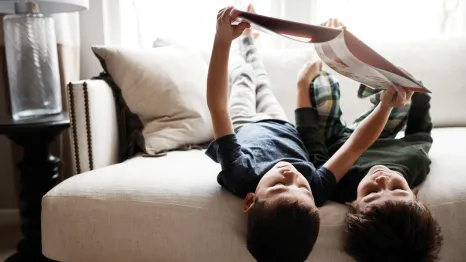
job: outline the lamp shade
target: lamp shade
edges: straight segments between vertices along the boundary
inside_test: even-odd
[[[15,13],[15,2],[34,2],[38,4],[40,9],[40,13],[47,14],[59,13],[80,11],[88,9],[89,5],[89,0],[27,0],[29,1],[21,0],[0,0],[0,13]]]

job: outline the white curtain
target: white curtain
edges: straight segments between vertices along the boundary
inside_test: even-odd
[[[231,5],[243,9],[251,2],[256,6],[256,11],[261,14],[307,23],[316,24],[329,18],[339,18],[343,20],[350,31],[365,41],[390,41],[395,40],[463,36],[466,29],[466,0],[315,0],[167,0],[112,0],[107,3],[107,15],[106,20],[110,37],[109,44],[113,44],[126,46],[151,47],[153,42],[157,37],[166,38],[194,46],[207,47],[211,44],[215,29],[215,18],[217,11],[224,6]],[[304,45],[275,36],[264,35],[261,40],[261,45],[265,48],[298,47]]]
[[[60,80],[62,89],[62,103],[64,111],[68,111],[66,100],[65,86],[72,81],[76,81],[80,79],[80,30],[79,13],[63,13],[54,15],[55,27],[57,42],[57,47],[59,63]],[[62,168],[60,174],[63,178],[67,178],[72,175],[72,166],[70,141],[69,132],[63,132],[59,138],[51,147],[54,154],[60,157],[62,161]]]
[[[75,81],[79,80],[80,66],[80,34],[79,13],[71,13],[67,14],[62,14],[54,15],[55,27],[57,42],[57,46],[59,61],[61,83],[63,87],[71,81]]]

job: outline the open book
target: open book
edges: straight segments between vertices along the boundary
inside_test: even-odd
[[[264,31],[275,33],[288,38],[313,44],[318,55],[324,63],[337,72],[349,78],[373,88],[378,89],[385,89],[391,86],[396,88],[400,87],[417,92],[430,92],[424,85],[405,72],[394,65],[360,40],[346,29],[338,29],[312,25],[279,19],[233,9],[230,16],[238,23],[242,21],[255,25]]]

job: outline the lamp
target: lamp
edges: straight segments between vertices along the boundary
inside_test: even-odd
[[[89,0],[0,0],[0,13],[14,13],[7,15],[3,18],[5,46],[12,115],[14,120],[40,116],[57,114],[62,111],[60,80],[57,47],[54,22],[51,14],[56,13],[80,11],[88,8]]]

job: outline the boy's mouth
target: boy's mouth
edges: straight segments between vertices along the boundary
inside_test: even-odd
[[[291,163],[285,162],[281,161],[283,162],[278,162],[276,166],[279,168],[282,167],[292,166]]]
[[[382,169],[378,169],[376,170],[371,174],[374,175],[379,174],[376,176],[384,175],[379,173],[383,173],[387,170]],[[388,175],[387,176],[388,178]]]
[[[388,170],[384,166],[376,165],[378,166],[373,166],[369,172],[367,173],[368,177],[369,175],[372,176],[378,173],[383,172],[387,172]]]

